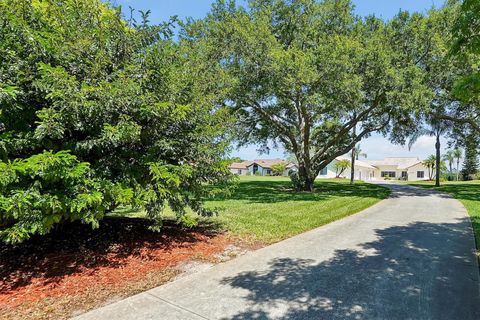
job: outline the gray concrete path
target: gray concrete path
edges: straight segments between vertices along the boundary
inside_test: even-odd
[[[334,319],[480,319],[479,275],[470,220],[465,209],[458,201],[432,191],[401,185],[387,185],[393,191],[391,197],[362,212],[219,265],[80,316],[79,319]]]

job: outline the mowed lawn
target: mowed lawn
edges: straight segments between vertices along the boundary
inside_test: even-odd
[[[276,242],[312,229],[360,211],[380,201],[389,195],[389,190],[379,186],[360,182],[350,185],[348,181],[339,179],[331,180],[317,180],[315,193],[301,192],[296,192],[292,190],[289,178],[283,177],[263,177],[249,176],[240,178],[240,183],[235,193],[227,199],[206,202],[208,207],[215,207],[220,209],[218,217],[210,218],[233,236],[246,241],[259,242],[266,244]]]
[[[433,182],[419,182],[409,183],[411,185],[435,189],[449,194],[460,201],[466,208],[471,218],[476,240],[477,250],[480,249],[480,180],[476,180],[474,181],[442,182],[440,187],[435,187]]]

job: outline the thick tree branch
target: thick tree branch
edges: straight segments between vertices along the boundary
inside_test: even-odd
[[[266,120],[270,122],[282,133],[289,139],[293,149],[298,151],[298,145],[294,135],[285,124],[277,120],[276,115],[273,115],[266,111],[258,102],[254,101],[252,101],[249,105],[262,117]]]
[[[352,139],[351,143],[335,152],[320,162],[314,169],[317,174],[324,167],[330,163],[336,158],[344,154],[350,150],[368,134],[381,130],[389,124],[391,119],[391,115],[389,113],[387,120],[380,125],[376,127],[369,129],[365,129],[353,139]]]
[[[378,106],[377,99],[371,104],[373,105],[368,108],[362,112],[356,117],[355,117],[344,125],[342,129],[338,132],[334,138],[321,149],[317,151],[312,159],[312,162],[315,163],[326,151],[333,146],[359,122],[367,116],[372,111]]]
[[[475,122],[474,119],[471,118],[467,119],[461,118],[457,118],[447,115],[440,115],[439,118],[443,120],[446,120],[458,123],[464,124],[468,124],[476,131],[480,133],[480,125]]]

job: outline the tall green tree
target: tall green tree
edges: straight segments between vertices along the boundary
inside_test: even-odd
[[[452,176],[453,174],[453,164],[455,160],[455,154],[454,150],[449,150],[443,155],[442,159],[448,163],[448,165],[449,175]]]
[[[155,222],[153,229],[160,229],[162,209],[168,204],[181,218],[187,206],[201,214],[210,214],[202,205],[202,199],[220,189],[230,176],[223,160],[228,141],[224,135],[229,117],[216,99],[221,99],[221,93],[206,89],[206,83],[212,83],[212,73],[202,72],[206,68],[188,46],[171,41],[170,23],[149,26],[145,13],[140,21],[125,21],[119,9],[95,0],[50,0],[40,1],[6,0],[0,2],[0,149],[2,159],[0,171],[0,238],[12,242],[19,242],[36,233],[45,234],[57,223],[78,220],[96,227],[103,216],[120,205],[144,206],[148,214]]]
[[[440,185],[441,159],[441,152],[440,137],[453,133],[452,138],[459,138],[457,132],[458,126],[452,125],[456,122],[449,114],[462,105],[452,93],[456,78],[464,70],[464,64],[450,56],[450,48],[454,36],[452,30],[459,16],[460,8],[458,1],[447,1],[443,7],[430,10],[428,14],[419,19],[412,25],[423,41],[416,43],[416,53],[420,67],[424,70],[425,80],[430,89],[431,93],[428,110],[422,115],[422,124],[412,131],[411,144],[421,135],[435,136],[436,162],[435,168],[436,186]]]
[[[425,127],[419,127],[411,134],[408,145],[409,149],[410,149],[418,139],[420,137],[425,135],[435,137],[435,151],[436,149],[435,160],[436,162],[434,167],[435,169],[435,183],[437,187],[440,186],[441,166],[441,137],[449,131],[451,127],[451,125],[445,121],[440,119],[437,115],[431,115],[427,116],[426,125]]]
[[[462,174],[463,180],[474,180],[479,169],[478,154],[478,137],[474,134],[469,134],[465,140],[465,156],[463,164]]]
[[[343,159],[336,161],[334,165],[336,172],[336,178],[339,178],[345,170],[352,167],[350,160],[346,159]]]
[[[391,141],[404,142],[406,129],[415,121],[415,113],[425,105],[429,94],[423,83],[422,70],[416,64],[416,57],[411,51],[413,31],[409,29],[409,21],[418,17],[402,13],[387,24],[373,16],[361,19],[354,15],[352,2],[345,0],[327,0],[319,2],[312,0],[252,0],[247,8],[239,8],[231,1],[218,1],[206,19],[192,23],[188,37],[197,39],[207,48],[206,59],[214,57],[230,77],[230,88],[227,103],[236,114],[240,143],[257,143],[267,150],[269,141],[282,146],[296,157],[299,168],[298,172],[303,190],[312,190],[314,180],[320,171],[337,157],[348,152],[362,139],[374,132],[390,135]]]
[[[434,155],[430,155],[427,159],[423,161],[424,165],[427,167],[429,180],[433,180],[435,172],[436,162],[437,164],[436,156]]]
[[[461,150],[458,146],[453,150],[453,154],[456,161],[456,178],[457,182],[459,180],[460,168],[460,161],[463,156],[462,148]]]
[[[450,90],[457,101],[451,105],[444,117],[460,125],[466,124],[473,130],[480,134],[480,74],[478,70],[478,64],[480,60],[480,3],[476,0],[464,0],[456,16],[455,23],[451,29],[452,36],[450,42],[450,57],[456,62],[458,71],[453,79],[456,80],[455,84]],[[458,1],[448,1],[455,3]]]

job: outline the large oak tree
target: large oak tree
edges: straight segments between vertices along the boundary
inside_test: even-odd
[[[410,20],[416,17],[401,13],[388,24],[374,17],[359,18],[354,15],[352,2],[345,0],[327,0],[319,2],[312,0],[250,0],[247,8],[237,7],[234,2],[218,1],[209,15],[204,20],[192,22],[186,32],[185,39],[198,42],[205,52],[205,59],[215,59],[228,75],[229,97],[225,102],[236,113],[238,129],[238,138],[241,143],[257,143],[267,150],[269,142],[282,146],[296,157],[299,167],[299,189],[313,191],[313,183],[320,170],[338,156],[347,153],[362,139],[376,132],[389,135],[392,141],[403,143],[408,129],[414,123],[417,112],[427,105],[429,94],[412,41],[417,35],[416,30],[412,30]]]

